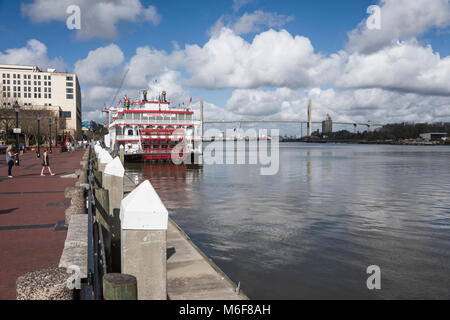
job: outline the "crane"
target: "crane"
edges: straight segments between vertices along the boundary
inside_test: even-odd
[[[123,86],[125,80],[127,75],[130,70],[129,68],[128,68],[123,76],[119,87],[115,95],[112,100],[110,105],[112,106],[118,95]],[[110,120],[111,106],[110,108],[106,108],[106,104],[104,104],[104,108],[102,109],[102,113],[106,113],[107,119],[107,123],[108,129],[110,124]]]

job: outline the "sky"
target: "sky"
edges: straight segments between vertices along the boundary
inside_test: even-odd
[[[313,120],[322,121],[328,113],[336,121],[369,121],[380,123],[450,121],[450,0],[358,0],[336,1],[328,0],[302,1],[228,0],[220,1],[190,0],[48,0],[0,1],[0,63],[25,64],[77,73],[82,88],[83,120],[105,121],[100,108],[113,104],[114,95],[136,97],[142,89],[150,90],[150,96],[156,96],[159,91],[166,90],[173,104],[188,103],[193,97],[193,106],[196,110],[202,97],[205,102],[205,115],[208,120],[241,119],[306,119],[308,99],[313,100]],[[68,29],[67,22],[73,21],[73,11],[66,11],[74,5],[80,9],[80,29]],[[372,6],[377,6],[375,11],[367,9]],[[118,91],[123,78],[123,87]]]

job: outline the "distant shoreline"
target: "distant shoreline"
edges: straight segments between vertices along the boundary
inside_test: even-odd
[[[329,140],[305,141],[295,140],[291,141],[279,141],[285,143],[295,143],[293,142],[302,143],[306,143],[310,144],[314,143],[319,144],[358,144],[381,145],[400,145],[405,146],[403,145],[412,146],[450,146],[450,143],[430,142],[418,142],[396,141],[377,141],[355,140]]]

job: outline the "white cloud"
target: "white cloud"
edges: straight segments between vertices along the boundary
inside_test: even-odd
[[[335,85],[339,87],[350,88],[381,88],[403,92],[419,93],[433,95],[446,95],[450,96],[450,57],[441,58],[439,53],[434,52],[431,46],[423,47],[414,42],[410,42],[388,47],[375,53],[365,55],[357,53],[351,54],[346,60],[341,75],[336,82]]]
[[[0,52],[0,63],[5,64],[15,64],[30,65],[37,66],[43,69],[51,68],[55,68],[59,71],[66,71],[66,66],[62,58],[58,57],[52,59],[48,57],[46,45],[39,41],[35,39],[30,39],[25,47],[17,48],[6,49],[4,53]]]
[[[29,17],[32,22],[39,23],[43,23],[53,21],[58,21],[65,22],[69,16],[66,12],[67,7],[71,5],[76,5],[80,7],[81,11],[81,29],[77,31],[77,39],[84,39],[98,38],[105,39],[116,39],[118,32],[117,25],[122,22],[136,23],[146,21],[156,25],[160,23],[161,18],[154,6],[144,7],[140,0],[112,0],[108,1],[100,0],[34,0],[32,3],[22,4],[22,14]]]
[[[212,36],[220,33],[224,27],[233,30],[235,34],[242,35],[252,33],[260,32],[263,27],[268,28],[281,28],[294,19],[292,16],[288,16],[276,13],[260,11],[262,10],[259,10],[252,13],[246,13],[238,18],[231,17],[227,16],[221,16],[209,32]]]
[[[235,114],[246,119],[255,117],[269,119],[293,120],[297,119],[306,121],[307,117],[307,105],[310,97],[313,101],[313,121],[322,121],[326,114],[330,114],[334,121],[351,122],[365,122],[370,120],[374,123],[386,123],[410,121],[418,122],[447,121],[450,114],[450,97],[426,96],[409,93],[402,93],[377,89],[342,90],[313,88],[308,90],[296,90],[285,88],[279,88],[275,90],[234,90],[232,97],[228,100],[226,110]]]
[[[380,0],[381,16],[381,30],[369,30],[366,25],[366,20],[362,21],[357,28],[349,32],[349,41],[347,47],[350,52],[372,53],[394,43],[398,40],[409,40],[414,37],[422,35],[431,28],[444,28],[450,25],[450,2],[446,0]]]
[[[176,49],[170,54],[168,54],[164,51],[157,50],[146,46],[137,48],[136,53],[130,60],[126,67],[129,71],[124,85],[130,88],[144,88],[148,83],[150,81],[158,79],[159,75],[176,69],[183,59],[183,54],[180,50]]]
[[[121,75],[120,77],[121,72],[115,72],[115,68],[121,65],[124,60],[124,56],[122,51],[116,44],[111,44],[105,47],[101,47],[91,51],[85,59],[77,61],[75,64],[75,72],[80,77],[80,82],[86,85],[106,86],[120,83]]]
[[[234,11],[238,11],[239,10],[246,5],[252,1],[253,0],[233,0],[233,7]]]
[[[223,28],[220,34],[212,38],[202,47],[195,45],[187,45],[185,50],[186,58],[184,62],[184,66],[191,76],[189,83],[192,86],[212,89],[225,88],[255,88],[265,86],[279,86],[300,87],[309,85],[311,81],[309,69],[321,62],[321,57],[316,55],[309,39],[301,36],[293,36],[285,30],[278,31],[270,30],[256,35],[251,44],[229,29]]]

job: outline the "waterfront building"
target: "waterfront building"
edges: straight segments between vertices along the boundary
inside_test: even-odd
[[[13,106],[16,100],[21,107],[33,107],[33,109],[55,110],[60,108],[60,118],[64,119],[64,124],[65,132],[70,134],[74,138],[80,139],[82,134],[81,125],[82,117],[81,92],[79,82],[76,74],[59,72],[54,69],[48,69],[44,72],[36,66],[14,65],[6,65],[0,64],[0,100],[4,107]]]
[[[426,141],[439,141],[443,139],[447,138],[448,134],[446,133],[422,133],[424,134],[420,134],[421,139],[422,139]]]
[[[333,131],[333,122],[330,115],[328,113],[326,118],[322,123],[322,134],[326,134],[334,132]]]

